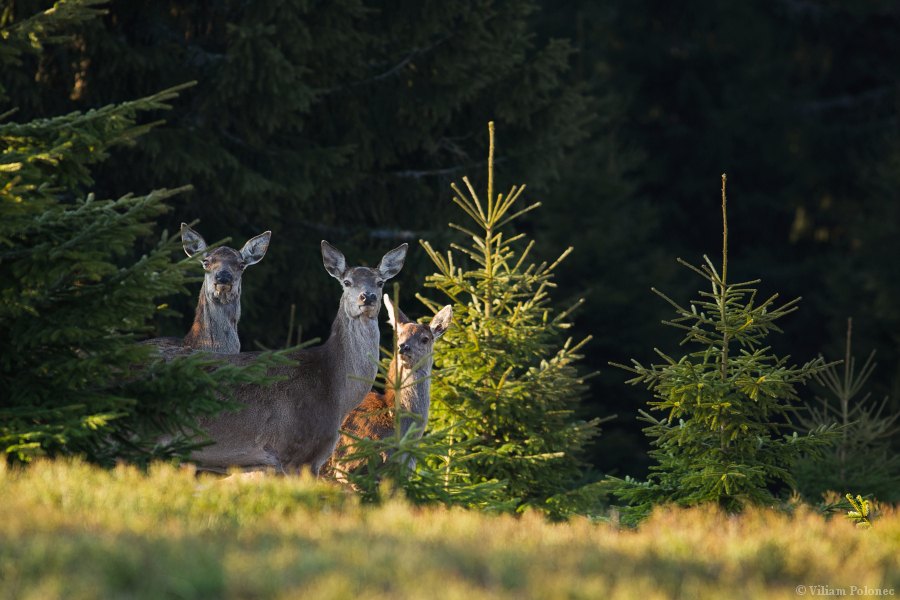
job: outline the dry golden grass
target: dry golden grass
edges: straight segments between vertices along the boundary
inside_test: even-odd
[[[871,530],[859,530],[841,516],[828,520],[802,507],[792,516],[757,509],[736,518],[702,509],[657,511],[637,532],[581,520],[560,524],[548,523],[534,513],[519,517],[486,515],[458,509],[416,508],[395,501],[379,507],[364,506],[340,488],[300,478],[197,479],[188,471],[159,465],[146,475],[127,467],[105,472],[77,462],[43,462],[21,472],[0,468],[0,598],[32,599],[129,598],[553,598],[798,598],[797,586],[805,586],[806,595],[851,588],[900,589],[900,516],[893,510],[886,511]]]

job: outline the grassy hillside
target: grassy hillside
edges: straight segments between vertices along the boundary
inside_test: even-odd
[[[900,589],[900,514],[890,509],[869,531],[856,529],[840,516],[829,521],[802,509],[791,518],[775,512],[755,511],[737,518],[698,510],[659,511],[636,532],[580,521],[553,525],[532,514],[517,518],[456,510],[414,508],[398,502],[378,507],[364,506],[339,488],[306,480],[274,478],[247,481],[195,479],[191,473],[160,465],[147,476],[127,467],[105,472],[79,463],[44,462],[23,472],[0,468],[0,598],[68,599],[91,598],[350,598],[527,598],[797,598],[797,585],[852,590],[850,586]],[[817,588],[806,587],[807,597],[816,595]]]

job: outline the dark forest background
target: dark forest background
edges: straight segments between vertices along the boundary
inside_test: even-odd
[[[768,0],[745,2],[634,0],[576,1],[266,1],[111,1],[104,19],[85,23],[72,42],[56,46],[1,77],[21,121],[130,100],[188,81],[196,81],[136,146],[120,149],[95,172],[97,196],[108,197],[188,184],[195,186],[159,224],[159,232],[192,221],[208,241],[230,237],[234,246],[267,229],[274,231],[270,252],[245,278],[241,330],[244,347],[284,345],[292,303],[306,338],[325,335],[336,306],[337,290],[321,266],[319,239],[339,245],[351,262],[373,261],[402,241],[426,239],[444,248],[453,236],[446,223],[459,218],[450,200],[450,183],[466,175],[479,182],[485,171],[487,121],[497,123],[497,190],[525,182],[529,199],[544,203],[521,224],[538,242],[537,257],[552,260],[569,245],[576,249],[560,269],[555,299],[562,305],[583,296],[588,301],[575,317],[577,334],[594,336],[586,352],[585,371],[600,370],[582,407],[587,417],[615,414],[589,457],[599,471],[642,476],[646,466],[646,442],[634,417],[650,393],[622,384],[628,374],[607,366],[607,361],[653,361],[653,347],[671,351],[679,339],[659,322],[671,316],[667,305],[649,291],[653,285],[679,301],[688,299],[701,281],[674,262],[720,252],[720,173],[729,174],[730,269],[736,279],[762,278],[761,292],[804,297],[799,311],[783,322],[787,334],[773,338],[776,350],[802,362],[819,354],[841,358],[847,317],[854,318],[854,349],[859,356],[877,349],[879,366],[871,380],[873,396],[890,396],[892,410],[900,408],[900,290],[896,237],[900,232],[898,111],[900,107],[900,4],[886,1]],[[406,307],[433,268],[416,243],[400,278]],[[194,296],[171,300],[184,318],[158,322],[158,334],[183,334],[193,314]],[[13,14],[30,15],[50,3],[19,0],[3,4]]]

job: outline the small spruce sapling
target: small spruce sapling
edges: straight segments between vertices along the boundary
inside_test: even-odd
[[[799,422],[810,431],[836,423],[840,426],[839,437],[835,446],[819,456],[807,456],[799,462],[795,473],[799,489],[810,501],[830,490],[862,489],[884,501],[900,501],[900,455],[892,451],[891,441],[900,431],[900,413],[885,414],[888,398],[883,398],[881,402],[870,402],[871,393],[862,393],[877,364],[874,360],[875,352],[871,352],[859,370],[851,348],[852,320],[848,318],[844,359],[842,364],[832,364],[815,375],[815,382],[829,393],[824,396],[816,396],[817,403],[806,403],[806,411],[798,415]]]
[[[777,306],[777,293],[760,302],[757,298],[757,280],[735,283],[728,280],[728,237],[726,175],[722,175],[723,246],[721,267],[717,268],[707,256],[699,267],[677,260],[709,283],[709,288],[685,308],[658,290],[652,290],[672,306],[678,315],[665,324],[685,331],[681,344],[697,348],[677,359],[655,348],[663,363],[645,366],[633,359],[630,366],[611,363],[636,375],[628,383],[646,385],[655,397],[649,404],[651,411],[663,413],[661,419],[639,410],[648,427],[644,429],[654,447],[649,453],[656,462],[646,482],[610,479],[613,493],[628,503],[622,519],[633,523],[647,515],[654,505],[668,503],[689,506],[712,501],[733,512],[749,504],[771,504],[776,500],[772,490],[780,484],[793,485],[791,466],[805,451],[815,451],[834,438],[827,427],[820,427],[804,436],[784,432],[791,429],[791,417],[799,400],[795,389],[826,367],[821,357],[800,366],[788,364],[789,357],[777,357],[764,342],[769,333],[781,331],[775,322],[797,309],[798,298]]]

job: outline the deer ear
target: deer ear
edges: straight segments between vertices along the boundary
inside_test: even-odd
[[[271,231],[267,231],[247,241],[240,251],[240,253],[247,266],[255,264],[261,261],[265,255],[267,251],[271,237]]]
[[[331,276],[341,281],[347,270],[346,260],[343,254],[336,248],[323,239],[321,245],[321,249],[325,268]]]
[[[406,324],[411,322],[409,318],[398,308],[393,305],[388,294],[384,294],[383,298],[389,317],[389,323],[395,330],[399,324]]]
[[[383,302],[386,308],[388,315],[388,322],[395,330],[397,327],[397,321],[395,313],[395,308],[390,299],[389,294],[383,294]]]
[[[379,264],[377,269],[384,279],[389,279],[395,276],[399,273],[403,266],[408,247],[408,243],[403,244],[385,254]]]
[[[187,256],[191,257],[198,253],[206,251],[207,244],[201,235],[189,227],[186,223],[181,223],[181,234],[183,246]]]
[[[453,314],[451,305],[446,305],[435,315],[429,325],[435,339],[441,337],[449,327],[452,321]]]

